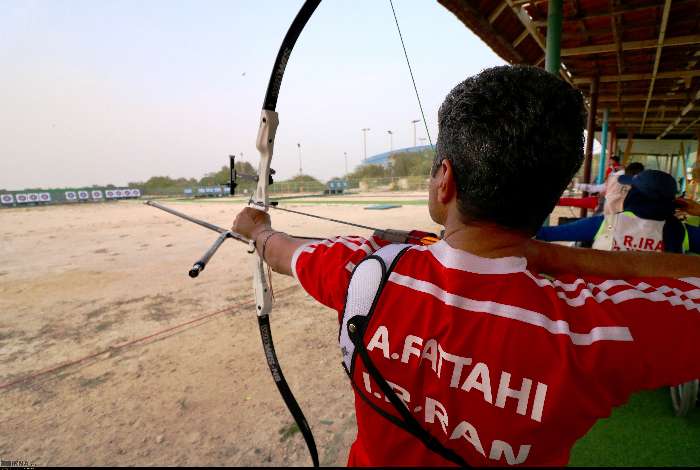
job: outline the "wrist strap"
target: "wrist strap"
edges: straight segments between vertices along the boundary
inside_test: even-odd
[[[275,235],[280,233],[282,232],[275,231],[273,230],[271,234],[266,237],[263,243],[263,246],[261,256],[263,260],[263,261],[267,262],[265,258],[265,253],[267,244],[270,239]]]
[[[260,236],[268,232],[274,232],[275,230],[271,228],[261,231],[256,238],[255,236],[254,243],[257,250],[258,242]]]

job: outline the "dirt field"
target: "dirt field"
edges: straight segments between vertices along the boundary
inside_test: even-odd
[[[306,448],[273,383],[263,355],[252,300],[250,256],[242,244],[228,241],[196,281],[186,276],[190,267],[204,252],[217,234],[140,203],[125,202],[0,210],[0,386],[63,363],[105,351],[91,359],[0,390],[0,458],[26,460],[35,465],[169,465],[310,465]],[[344,465],[355,431],[351,389],[340,365],[341,357],[336,344],[337,324],[335,313],[313,302],[290,277],[273,276],[277,298],[272,317],[273,336],[285,374],[312,427],[323,465]],[[362,205],[300,205],[301,210],[381,227],[437,229],[428,219],[426,205],[409,205],[385,211],[366,211]],[[299,235],[368,234],[364,231],[275,211],[274,227]],[[177,209],[228,228],[240,205],[223,202],[172,203]],[[225,308],[230,309],[155,338],[121,348],[125,343]]]

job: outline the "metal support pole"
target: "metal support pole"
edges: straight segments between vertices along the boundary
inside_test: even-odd
[[[562,18],[563,0],[548,0],[547,31],[545,69],[552,74],[559,75],[559,71],[561,63],[560,58],[561,37],[562,29]]]
[[[608,145],[608,129],[609,109],[605,107],[602,126],[601,149],[599,163],[599,168],[597,180],[597,184],[602,184],[605,178],[606,158],[607,147]]]
[[[616,155],[617,151],[617,133],[616,124],[614,122],[610,124],[608,145],[608,149],[607,154],[609,159],[610,158],[615,155]]]
[[[595,76],[591,82],[590,91],[590,96],[589,111],[587,123],[587,137],[585,145],[584,158],[584,183],[591,183],[591,169],[594,135],[595,137],[597,105],[598,99],[599,77]],[[582,218],[587,216],[587,208],[581,208],[580,215]],[[583,196],[587,197],[588,193],[584,191]]]

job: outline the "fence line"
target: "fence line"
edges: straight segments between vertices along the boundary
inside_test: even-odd
[[[336,178],[332,181],[347,181],[345,192],[370,192],[413,191],[427,191],[429,178],[420,176],[412,176],[410,177],[390,177],[351,179],[344,180]],[[269,185],[269,194],[319,193],[330,192],[329,185],[316,181],[282,181]],[[195,189],[191,195],[184,194],[184,188],[152,188],[144,189],[144,195],[149,196],[192,197],[223,197],[228,195],[228,187],[220,193],[212,193],[199,195]],[[243,195],[250,194],[255,190],[251,187],[240,185],[236,193]]]

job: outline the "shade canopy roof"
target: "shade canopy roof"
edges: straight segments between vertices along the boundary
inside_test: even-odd
[[[634,137],[655,138],[696,138],[700,131],[700,0],[563,0],[563,21],[561,43],[561,76],[589,96],[591,83],[596,75],[599,79],[598,120],[600,124],[605,107],[609,109],[609,122],[616,125],[618,136],[633,133]],[[547,29],[548,0],[438,0],[508,63],[544,66]]]

